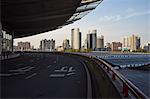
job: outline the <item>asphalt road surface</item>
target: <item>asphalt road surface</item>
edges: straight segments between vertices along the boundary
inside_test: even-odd
[[[59,54],[45,53],[27,53],[23,56],[21,56],[17,58],[8,60],[2,61],[1,66],[1,71],[0,75],[1,79],[1,98],[87,98],[88,90],[87,86],[88,86],[87,74],[87,70],[86,69],[83,61],[78,59],[78,57]]]

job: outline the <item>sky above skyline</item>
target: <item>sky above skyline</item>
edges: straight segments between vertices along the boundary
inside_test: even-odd
[[[83,43],[89,30],[97,29],[97,36],[104,35],[104,39],[105,43],[108,42],[118,41],[122,42],[124,36],[129,36],[133,34],[137,35],[141,37],[141,42],[142,44],[150,42],[149,37],[150,39],[150,0],[103,0],[103,2],[94,10],[80,20],[75,22],[75,23],[65,26],[62,28],[55,30],[36,35],[28,37],[15,39],[15,45],[17,45],[17,42],[22,41],[27,41],[31,42],[31,45],[34,45],[35,48],[38,48],[41,40],[44,39],[54,39],[56,42],[56,46],[58,46],[62,45],[63,40],[66,39],[71,39],[71,29],[74,28],[80,28],[80,30],[82,34],[82,43]]]

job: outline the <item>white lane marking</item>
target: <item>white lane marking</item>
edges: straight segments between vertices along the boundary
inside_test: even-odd
[[[84,66],[86,71],[87,77],[87,98],[91,98],[92,96],[92,95],[91,88],[92,90],[91,84],[91,80],[89,71],[86,65],[83,61],[79,60]]]
[[[75,74],[73,71],[72,73],[65,74],[68,76]]]
[[[69,72],[74,72],[76,70],[72,68],[74,67],[70,67],[68,71]]]
[[[50,77],[65,77],[65,74],[51,74]]]
[[[0,74],[0,76],[11,76],[13,74]]]
[[[12,73],[12,75],[14,75],[25,74],[24,72],[20,72],[16,73]]]
[[[63,70],[64,70],[68,68],[67,66],[64,66],[60,69]]]
[[[69,70],[54,70],[54,72],[67,72]]]
[[[69,67],[65,66],[63,67],[59,70],[54,70],[54,72],[67,72],[68,71],[67,68]]]
[[[49,65],[49,66],[46,67],[48,68],[52,66],[53,65]]]
[[[24,72],[32,70],[32,69],[36,67],[27,66],[25,67],[13,70],[8,70],[11,72]]]
[[[23,70],[23,71],[27,72],[25,71],[29,71],[33,69],[34,68],[36,67],[31,67],[30,68]]]
[[[24,67],[12,70],[8,70],[11,72],[15,72],[22,71],[22,70],[30,67],[31,66],[28,66]]]
[[[25,78],[26,79],[28,79],[38,74],[36,73],[34,73],[30,75]]]

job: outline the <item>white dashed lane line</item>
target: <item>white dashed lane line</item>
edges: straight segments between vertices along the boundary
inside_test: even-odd
[[[52,66],[53,65],[49,65],[49,66],[46,67],[48,68]]]
[[[73,72],[71,73],[65,74],[68,76],[76,74]]]
[[[22,69],[26,69],[30,67],[31,66],[27,66],[25,67],[24,67],[12,70],[8,70],[11,72],[18,72],[24,70]]]
[[[30,75],[25,78],[25,79],[29,79],[38,74],[36,73],[34,73]]]
[[[65,77],[65,74],[51,74],[50,77]]]

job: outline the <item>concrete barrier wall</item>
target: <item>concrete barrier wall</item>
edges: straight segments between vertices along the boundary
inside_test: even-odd
[[[11,55],[7,55],[3,56],[5,55],[1,56],[3,55],[0,56],[0,60],[3,60],[15,58],[20,56],[20,54],[9,54]]]

